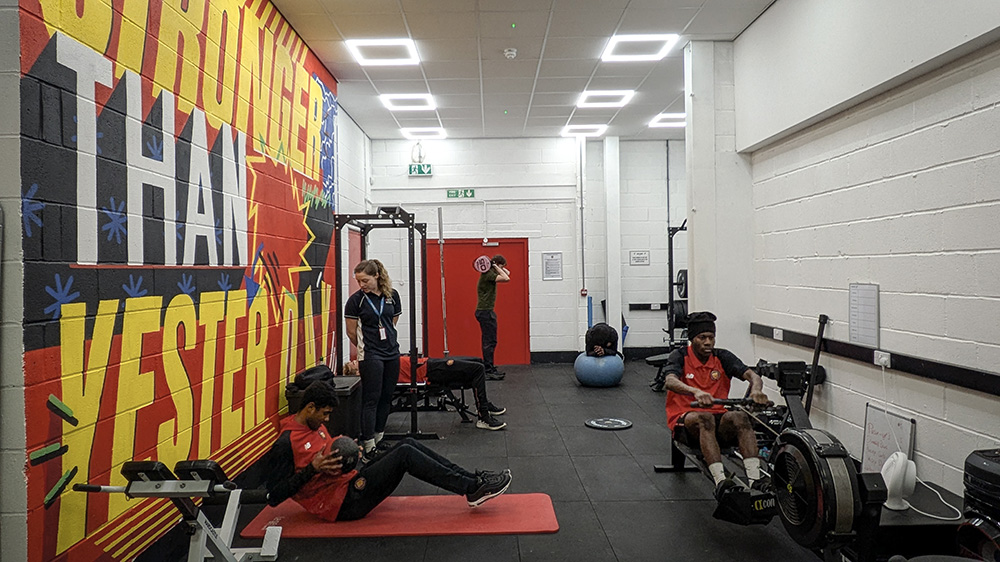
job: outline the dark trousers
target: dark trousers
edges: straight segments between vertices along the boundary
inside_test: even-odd
[[[361,519],[378,505],[396,489],[405,474],[410,474],[421,480],[456,494],[468,494],[476,489],[478,482],[476,475],[460,467],[412,438],[405,438],[382,456],[360,469],[358,474],[351,482],[346,496],[337,517],[341,521]]]
[[[361,378],[362,392],[362,440],[374,439],[375,433],[384,431],[391,406],[392,398],[399,376],[399,356],[390,360],[374,358],[367,358],[359,362],[359,374]]]
[[[479,418],[485,419],[489,413],[487,409],[488,400],[486,392],[485,366],[478,358],[458,357],[445,359],[427,359],[427,378],[430,383],[445,386],[454,386],[472,389]],[[450,359],[451,365],[447,364]]]
[[[482,356],[487,372],[491,372],[496,370],[494,363],[494,354],[497,344],[497,317],[495,312],[491,310],[476,310],[475,316],[481,327],[482,339]]]

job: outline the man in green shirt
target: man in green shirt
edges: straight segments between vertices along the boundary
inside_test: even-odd
[[[498,371],[494,363],[494,354],[497,343],[497,318],[494,308],[496,297],[496,284],[510,281],[509,272],[506,268],[507,262],[503,255],[497,254],[492,258],[490,269],[480,275],[477,285],[478,302],[475,316],[481,327],[483,360],[486,367],[486,376],[488,380],[503,380],[505,373]]]

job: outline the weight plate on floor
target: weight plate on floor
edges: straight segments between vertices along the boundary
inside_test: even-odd
[[[633,425],[631,421],[619,418],[596,418],[585,421],[585,425],[592,428],[607,430],[618,430],[630,428]]]

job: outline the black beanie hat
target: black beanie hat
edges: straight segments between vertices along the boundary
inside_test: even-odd
[[[688,334],[688,340],[694,339],[698,335],[705,332],[709,332],[715,334],[716,330],[715,321],[718,318],[711,312],[704,311],[702,312],[692,312],[687,316]]]

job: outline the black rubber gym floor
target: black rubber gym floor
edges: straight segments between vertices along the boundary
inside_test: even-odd
[[[629,362],[620,387],[601,389],[579,387],[569,364],[508,367],[506,380],[487,383],[490,400],[507,408],[505,430],[494,432],[478,429],[452,412],[419,412],[419,431],[439,434],[440,440],[424,442],[464,467],[497,470],[509,466],[514,477],[509,493],[545,492],[552,498],[561,529],[556,534],[333,539],[282,539],[279,551],[281,561],[361,560],[365,562],[530,561],[720,561],[814,561],[820,558],[791,541],[776,517],[768,526],[742,527],[713,520],[712,484],[700,473],[654,473],[653,464],[669,462],[669,434],[665,425],[664,394],[651,392],[647,385],[654,372],[642,362]],[[186,552],[185,536],[178,540],[159,542],[139,560],[184,560]],[[633,421],[631,429],[604,431],[584,427],[585,420],[597,417],[620,417]],[[407,476],[395,494],[402,495],[447,493]],[[393,413],[387,431],[407,432],[410,428],[409,414]],[[248,505],[241,515],[241,528],[260,510]],[[237,540],[235,546],[249,546],[253,542]]]

